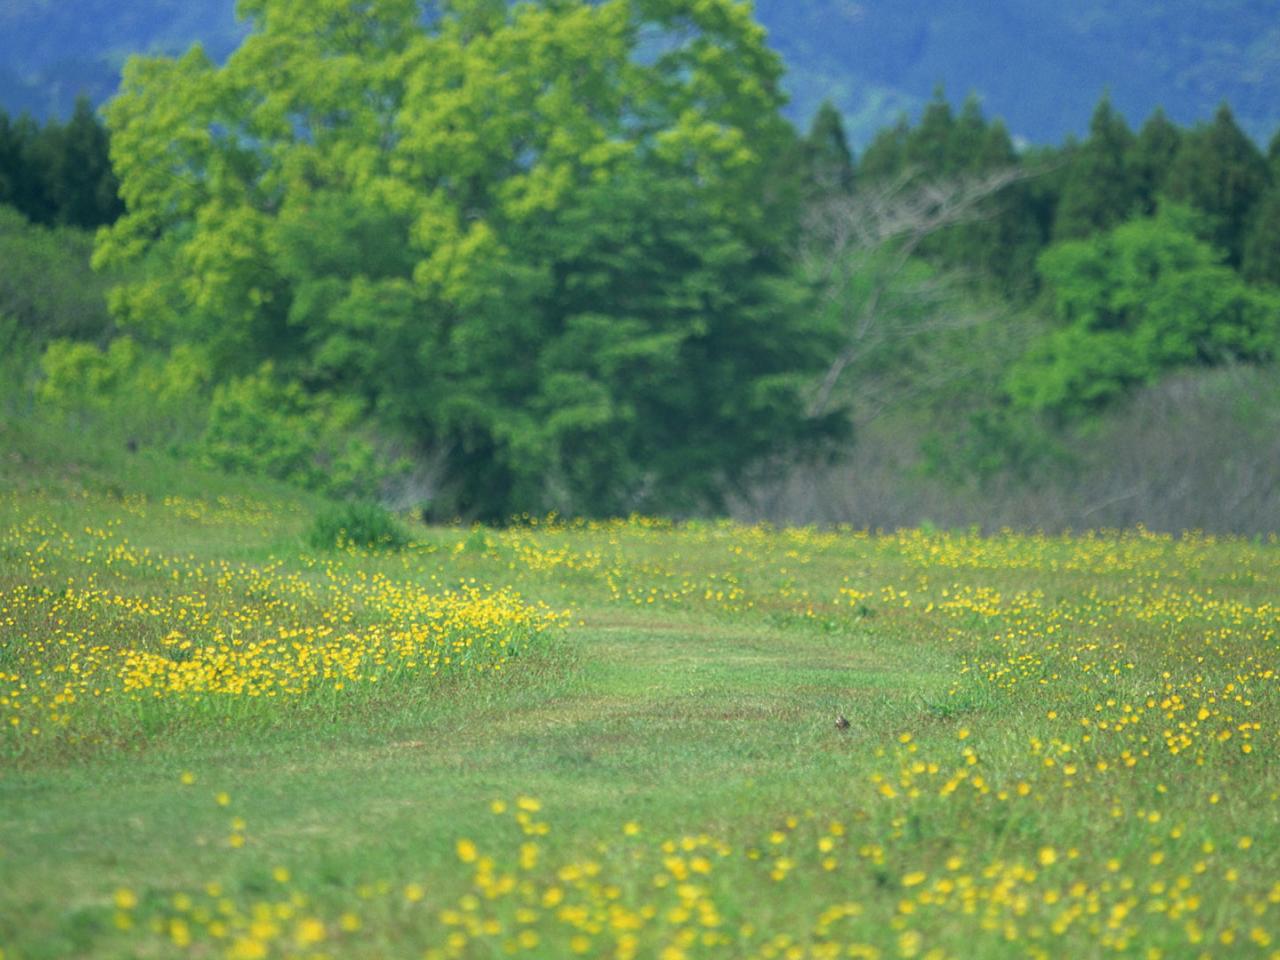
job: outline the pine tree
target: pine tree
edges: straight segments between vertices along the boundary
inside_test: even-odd
[[[942,88],[938,86],[919,123],[906,139],[904,155],[907,165],[915,172],[927,179],[935,179],[951,172],[954,168],[953,140],[956,124],[950,105],[945,98]]]
[[[123,211],[117,193],[117,184],[110,164],[107,132],[96,116],[87,97],[77,98],[73,116],[65,126],[47,128],[48,152],[51,162],[47,172],[49,195],[56,209],[55,218],[59,223],[90,229],[113,222]]]
[[[1245,279],[1252,283],[1268,283],[1280,287],[1280,179],[1276,179],[1256,206],[1250,227],[1246,236],[1243,251],[1242,273]]]
[[[1144,215],[1150,215],[1155,212],[1159,196],[1164,191],[1169,172],[1182,140],[1182,131],[1168,119],[1162,108],[1158,107],[1145,122],[1138,135],[1130,156],[1130,167],[1134,176],[1139,197],[1140,212]]]
[[[1268,186],[1269,179],[1266,158],[1237,125],[1229,108],[1223,103],[1211,124],[1199,127],[1186,135],[1169,172],[1167,187],[1170,196],[1210,215],[1212,243],[1225,252],[1229,265],[1239,268],[1242,264],[1247,229],[1251,212]]]
[[[869,182],[888,179],[901,173],[907,165],[907,145],[911,132],[906,115],[900,117],[895,124],[880,131],[868,146],[857,165],[856,172],[860,181]]]
[[[21,149],[14,126],[7,113],[0,108],[0,205],[15,205],[16,179],[17,168],[21,157]]]
[[[1133,146],[1134,137],[1123,118],[1113,107],[1108,96],[1104,96],[1096,108],[1091,120],[1089,137],[1072,157],[1057,210],[1054,232],[1055,239],[1082,238],[1107,229],[1127,219],[1138,205],[1138,191],[1126,160]]]
[[[824,101],[816,113],[802,147],[805,161],[805,174],[813,190],[819,193],[849,190],[853,185],[854,165],[840,113],[830,101]]]

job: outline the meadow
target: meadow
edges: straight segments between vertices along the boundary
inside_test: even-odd
[[[1280,672],[1280,546],[1274,540],[1112,531],[1057,535],[795,529],[641,519],[586,523],[531,517],[504,529],[407,525],[412,541],[403,551],[317,550],[305,536],[322,501],[269,485],[204,474],[147,452],[82,459],[9,430],[0,465],[0,954],[6,960],[64,957],[401,957],[832,958],[1280,956]]]

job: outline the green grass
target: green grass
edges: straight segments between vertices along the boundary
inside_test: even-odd
[[[404,552],[316,554],[305,542],[318,502],[267,484],[201,474],[151,454],[104,449],[10,422],[0,442],[0,669],[35,685],[30,648],[43,639],[51,672],[68,631],[120,648],[162,651],[170,623],[101,600],[69,612],[50,598],[69,584],[163,605],[202,595],[215,625],[245,612],[244,637],[267,639],[284,624],[315,625],[350,598],[351,627],[374,632],[397,624],[399,606],[372,602],[361,585],[380,581],[433,595],[462,586],[504,590],[570,615],[493,670],[413,671],[247,704],[232,697],[175,698],[145,724],[128,696],[67,707],[65,720],[0,740],[0,928],[4,958],[164,956],[507,956],[798,956],[934,956],[1270,955],[1280,938],[1280,775],[1276,771],[1279,549],[1274,544],[1114,535],[1074,538],[774,531],[707,524],[540,525],[503,531],[420,527]],[[464,838],[515,880],[506,893],[456,845]],[[516,797],[539,798],[522,827],[511,816]],[[537,864],[517,864],[524,843],[537,843]],[[116,546],[149,562],[107,561]],[[49,591],[39,603],[14,599],[26,588]]]

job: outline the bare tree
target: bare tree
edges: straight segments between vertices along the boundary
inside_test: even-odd
[[[814,389],[807,411],[812,418],[827,413],[836,387],[847,370],[874,351],[895,340],[972,325],[988,318],[970,311],[954,312],[955,277],[942,274],[903,287],[903,276],[913,255],[926,239],[952,227],[991,218],[998,212],[988,201],[1008,186],[1031,175],[1025,167],[1009,167],[976,175],[922,182],[914,171],[907,170],[894,179],[849,193],[833,193],[813,206],[806,219],[801,261],[808,275],[817,281],[825,308],[841,312],[845,341]],[[883,393],[876,401],[866,396],[858,419],[874,418],[889,404]],[[915,319],[904,324],[899,321],[903,297],[915,301]],[[859,283],[866,289],[859,297],[852,294]]]

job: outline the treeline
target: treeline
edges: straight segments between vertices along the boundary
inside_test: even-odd
[[[985,117],[977,100],[970,96],[957,113],[940,90],[913,125],[905,118],[879,134],[856,159],[845,140],[839,114],[828,103],[819,110],[804,141],[814,182],[848,191],[909,175],[922,182],[952,179],[1011,166],[1025,169],[1029,178],[1002,191],[986,222],[954,233],[926,247],[924,253],[938,262],[963,267],[992,282],[1003,296],[1030,298],[1041,290],[1036,258],[1052,243],[1094,237],[1132,219],[1153,216],[1162,201],[1182,204],[1204,216],[1202,235],[1250,283],[1280,285],[1280,131],[1265,153],[1240,129],[1228,105],[1222,105],[1211,120],[1188,129],[1177,126],[1158,108],[1135,133],[1104,95],[1094,111],[1086,138],[1061,145],[1019,149],[1002,123]]]
[[[65,127],[8,123],[9,156],[65,158],[0,170],[79,170],[102,204],[76,221],[73,184],[5,193],[34,222],[103,225],[93,260],[114,287],[99,337],[48,324],[37,394],[45,409],[102,423],[132,409],[131,443],[163,442],[219,468],[266,473],[338,495],[383,495],[437,517],[500,519],[528,510],[587,514],[716,512],[800,463],[838,460],[877,430],[917,449],[912,467],[970,486],[1061,465],[1071,432],[1172,371],[1272,361],[1280,348],[1280,136],[1265,154],[1241,132],[1225,105],[1210,122],[1184,130],[1158,112],[1134,133],[1104,98],[1083,141],[1024,149],[972,99],[955,111],[940,93],[915,123],[899,122],[855,156],[830,106],[800,135],[782,119],[781,66],[745,7],[730,0],[525,4],[457,0],[426,26],[410,4],[324,0],[303,16],[286,0],[255,0],[252,33],[223,66],[202,55],[132,60],[107,115],[115,172],[70,157],[107,157],[106,137],[85,105]],[[27,243],[9,219],[9,243]]]
[[[65,123],[51,120],[42,125],[26,113],[14,118],[0,108],[0,203],[16,209],[33,223],[49,226],[70,226],[89,230],[114,222],[123,210],[109,156],[109,137],[86,97],[78,98],[72,116]]]
[[[911,379],[910,366],[950,369],[970,382],[969,389],[928,388],[916,407],[932,403],[945,426],[926,438],[930,465],[954,477],[973,478],[1040,463],[1056,445],[1062,430],[1084,421],[1170,371],[1236,362],[1271,362],[1280,350],[1280,133],[1265,153],[1241,131],[1225,104],[1209,122],[1181,129],[1157,110],[1135,134],[1104,96],[1094,113],[1086,139],[1056,147],[1018,149],[1000,122],[987,120],[972,97],[957,113],[939,93],[914,125],[905,120],[878,135],[858,158],[848,149],[836,111],[823,107],[802,144],[813,204],[856,210],[845,218],[872,220],[913,212],[927,227],[918,235],[909,231],[883,244],[933,268],[928,280],[951,277],[949,296],[927,306],[931,319],[958,311],[976,318],[995,304],[1004,317],[997,337],[949,336],[934,323],[910,323],[906,272],[875,286],[876,259],[857,264],[863,291],[848,283],[836,299],[855,301],[844,328],[886,328],[861,351],[871,359],[849,376],[882,384],[886,366]],[[984,178],[999,186],[948,221],[947,207],[962,205]],[[900,302],[872,317],[856,301],[884,302],[897,290]],[[932,207],[900,202],[919,193],[932,199]],[[847,197],[878,199],[848,208]],[[999,363],[981,363],[980,355],[999,356]]]

